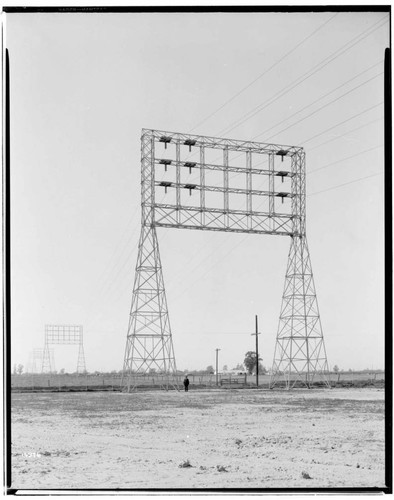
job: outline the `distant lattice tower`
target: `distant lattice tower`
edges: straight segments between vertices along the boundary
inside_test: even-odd
[[[130,378],[135,373],[147,373],[151,368],[166,373],[176,372],[176,366],[156,230],[157,227],[177,228],[291,236],[291,243],[271,377],[270,387],[284,384],[287,389],[299,384],[309,387],[318,378],[329,386],[328,367],[305,230],[305,154],[302,148],[143,129],[141,140],[141,190],[142,224],[124,360],[125,385],[130,389]],[[160,191],[173,197],[164,203],[156,201]],[[222,181],[208,182],[212,173],[218,174]],[[234,186],[232,178],[242,176],[242,184]],[[275,185],[280,178],[282,185],[279,191]],[[185,194],[193,198],[193,202],[185,200]],[[219,155],[219,161],[212,158],[212,153]],[[193,175],[193,182],[184,178]],[[280,208],[275,202],[281,198]]]
[[[42,371],[42,367],[44,356],[44,349],[42,348],[36,348],[30,353],[31,365],[31,372],[34,373],[39,373]],[[51,371],[55,371],[54,349],[49,349],[49,356]]]
[[[51,359],[49,345],[78,345],[77,373],[82,373],[86,371],[86,367],[83,344],[83,327],[80,325],[45,325],[45,342],[42,365],[42,372],[49,372],[53,371],[53,367],[51,365]]]

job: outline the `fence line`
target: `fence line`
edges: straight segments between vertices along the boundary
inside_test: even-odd
[[[122,374],[23,374],[11,376],[11,389],[40,390],[58,390],[75,388],[75,390],[111,390],[118,391],[122,390]],[[190,388],[214,388],[218,386],[223,388],[230,387],[252,387],[256,385],[255,375],[218,374],[217,379],[215,374],[189,374]],[[365,383],[381,383],[385,381],[385,372],[371,371],[369,372],[341,372],[329,374],[332,385],[341,385]],[[148,375],[135,375],[130,378],[131,386],[150,388],[156,388],[168,385],[183,388],[183,374],[175,375],[146,374]],[[268,388],[270,375],[259,375],[259,386]]]

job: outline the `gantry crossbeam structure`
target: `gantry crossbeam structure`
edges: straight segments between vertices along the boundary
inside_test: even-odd
[[[176,367],[156,229],[160,227],[288,236],[292,241],[276,344],[271,383],[272,388],[283,380],[287,389],[298,383],[310,386],[318,372],[324,382],[328,384],[328,368],[306,238],[305,219],[305,151],[300,147],[271,144],[143,129],[141,139],[141,191],[142,225],[124,361],[125,386],[130,389],[127,379],[136,373],[147,373],[153,369],[166,373],[175,372]],[[299,301],[303,304],[301,321],[297,319],[300,314]],[[318,322],[312,319],[317,314]]]
[[[283,146],[202,136],[171,133],[153,130],[144,130],[142,142],[143,156],[142,162],[147,169],[143,177],[148,189],[142,192],[145,207],[154,207],[154,223],[156,227],[171,227],[219,231],[290,235],[294,229],[294,218],[300,218],[298,201],[293,202],[293,211],[283,214],[276,205],[275,199],[290,199],[299,197],[300,193],[275,189],[275,178],[290,179],[295,175],[291,170],[275,169],[275,159],[292,158],[296,160],[303,157],[303,149],[292,146]],[[160,194],[159,187],[167,193],[171,187],[175,192],[175,200],[171,204],[158,202],[157,198]],[[196,191],[199,195],[198,203],[192,206],[185,202],[180,193],[185,191],[190,193]],[[208,193],[215,193],[222,196],[223,203],[218,207],[211,206],[207,200]],[[173,179],[158,178],[158,167],[164,168],[167,173],[171,167],[176,170]],[[244,200],[242,209],[231,207],[231,198],[234,194]],[[222,174],[222,182],[218,185],[208,181],[211,172]],[[243,177],[242,186],[231,186],[231,174]],[[193,170],[198,175],[194,182],[182,181],[185,172],[191,174]],[[208,153],[220,153],[215,163],[205,160]],[[263,198],[270,201],[264,205],[266,210],[258,210],[258,206]],[[237,161],[241,158],[242,165],[230,165],[235,153]],[[266,160],[267,168],[257,168],[262,159]],[[191,160],[190,155],[192,148],[197,152]],[[164,144],[164,150],[157,146]],[[172,158],[169,154],[172,146]]]
[[[83,325],[45,325],[45,341],[42,364],[42,372],[49,372],[53,371],[53,367],[51,366],[50,345],[78,345],[77,373],[82,373],[86,371],[85,357],[83,343]]]

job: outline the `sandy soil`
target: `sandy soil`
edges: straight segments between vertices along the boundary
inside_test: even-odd
[[[181,488],[263,488],[384,487],[384,391],[380,389],[299,390],[295,392],[254,390],[234,390],[194,391],[192,387],[189,392],[103,393],[24,393],[12,395],[12,487],[21,489],[148,488],[164,489]]]

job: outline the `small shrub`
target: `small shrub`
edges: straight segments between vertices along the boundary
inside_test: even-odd
[[[189,460],[188,459],[184,461],[179,464],[180,469],[181,468],[185,468],[192,467],[192,465],[191,465]]]

